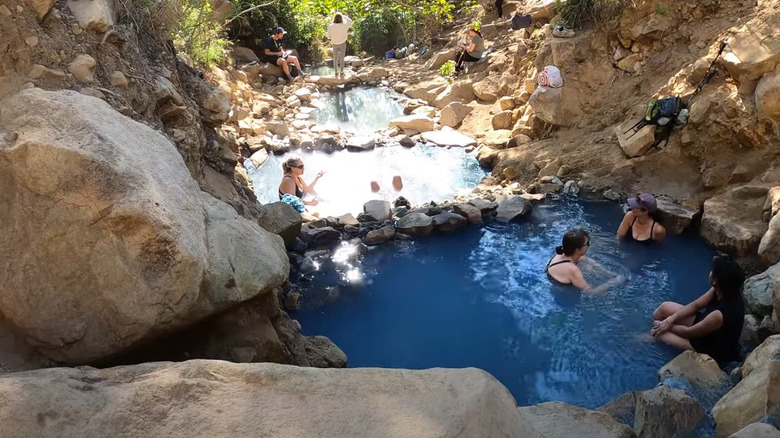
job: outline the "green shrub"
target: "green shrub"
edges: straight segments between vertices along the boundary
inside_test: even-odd
[[[560,23],[569,28],[578,28],[587,24],[608,25],[614,20],[621,16],[628,0],[556,0],[556,4],[554,9],[560,21]]]
[[[668,12],[666,8],[662,5],[660,4],[656,4],[655,8],[655,12],[660,15],[665,16]]]
[[[212,9],[208,0],[181,1],[178,16],[173,22],[172,35],[175,46],[180,50],[188,54],[198,64],[208,66],[218,64],[224,61],[226,57],[225,51],[230,47],[231,43],[226,39],[223,24],[211,19]]]
[[[455,70],[456,64],[454,60],[448,60],[440,67],[440,71],[441,75],[447,77],[451,75]]]

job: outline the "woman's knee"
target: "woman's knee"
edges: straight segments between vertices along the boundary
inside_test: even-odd
[[[675,312],[680,305],[674,302],[666,301],[661,304],[653,313],[654,319],[659,320],[665,319]]]
[[[297,57],[291,55],[287,57],[287,62],[293,62],[293,63],[297,61]]]

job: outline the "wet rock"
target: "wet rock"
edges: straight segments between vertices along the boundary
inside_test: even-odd
[[[290,291],[285,297],[284,305],[287,310],[296,310],[299,308],[299,304],[301,296],[301,294],[297,292]]]
[[[766,232],[760,241],[758,249],[758,254],[762,261],[767,264],[780,263],[780,214],[775,214],[770,221]]]
[[[110,81],[113,86],[121,89],[125,89],[129,87],[129,81],[125,75],[120,71],[114,71],[110,76]]]
[[[398,141],[401,146],[409,148],[416,146],[416,142],[411,138],[408,136],[404,135],[400,137]]]
[[[396,224],[397,231],[412,236],[423,236],[429,234],[433,228],[433,222],[430,216],[422,213],[411,213],[398,220]]]
[[[115,16],[114,6],[112,2],[108,0],[67,0],[68,7],[82,29],[91,30],[98,33],[103,33],[107,32],[113,28],[115,24],[114,20]]]
[[[475,198],[470,200],[466,203],[475,207],[481,211],[481,213],[488,213],[493,211],[497,209],[498,205],[496,202],[481,198]]]
[[[424,140],[435,144],[439,146],[446,146],[465,147],[477,144],[476,140],[457,131],[448,129],[448,130],[431,131],[423,132],[421,136]]]
[[[780,431],[771,425],[764,423],[754,423],[747,426],[735,433],[729,436],[728,438],[780,438]]]
[[[686,350],[661,368],[658,373],[659,380],[670,387],[683,389],[691,396],[704,405],[711,406],[724,395],[732,386],[731,380],[727,374],[721,370],[717,363],[709,356]]]
[[[375,245],[383,243],[391,239],[395,236],[395,228],[390,225],[382,227],[376,230],[369,231],[363,240],[366,245]]]
[[[771,315],[768,315],[763,318],[759,324],[757,332],[759,339],[763,340],[774,334],[778,333],[777,332],[773,318]]]
[[[312,91],[308,88],[304,87],[299,89],[295,91],[294,95],[301,101],[303,102],[307,102],[311,101],[313,95]]]
[[[641,392],[637,400],[634,429],[638,438],[671,438],[687,434],[692,435],[705,419],[705,410],[699,403],[680,390],[661,386],[652,390]]]
[[[473,111],[473,107],[459,102],[451,102],[442,109],[441,112],[439,123],[444,126],[448,126],[454,128],[460,124],[467,115]]]
[[[655,142],[655,125],[648,125],[635,132],[631,128],[635,123],[634,119],[625,121],[623,124],[617,126],[614,130],[621,148],[627,157],[631,158],[644,155],[648,152]]]
[[[359,226],[360,224],[355,217],[351,214],[347,213],[337,218],[338,222],[339,225],[346,226]]]
[[[618,421],[630,427],[634,427],[636,405],[637,399],[642,392],[637,391],[633,391],[623,394],[618,398],[598,408],[597,411],[603,412],[609,414]]]
[[[436,108],[429,106],[425,105],[415,109],[410,113],[413,114],[417,114],[422,115],[433,118],[436,114]]]
[[[288,204],[281,202],[259,205],[257,209],[258,224],[267,231],[281,236],[284,242],[287,247],[292,247],[300,233],[302,225],[302,219],[300,214],[292,207]]]
[[[569,180],[564,184],[563,191],[566,194],[572,195],[576,195],[578,194],[580,190],[579,186],[576,181],[572,180]]]
[[[621,197],[620,194],[615,191],[611,189],[606,189],[608,190],[604,191],[602,195],[607,199],[613,201],[619,201]]]
[[[773,305],[777,304],[776,308],[780,309],[780,263],[769,268],[765,271],[759,274],[750,277],[745,281],[743,294],[745,299],[746,305],[750,313],[757,314],[760,318],[771,314],[773,309]],[[778,301],[774,301],[776,295]]]
[[[363,207],[364,213],[370,220],[378,222],[383,222],[391,218],[391,206],[390,202],[382,200],[372,200],[365,203]]]
[[[549,402],[531,406],[519,407],[519,412],[531,425],[534,429],[546,438],[635,438],[634,432],[627,426],[618,422],[609,415],[603,412],[593,411],[559,402]]]
[[[740,343],[745,347],[749,349],[755,349],[762,341],[758,334],[758,330],[761,320],[756,316],[752,314],[746,314],[740,339]]]
[[[657,198],[658,213],[663,224],[669,234],[674,235],[680,235],[692,223],[699,213],[697,210],[690,209],[661,198]]]
[[[90,55],[82,54],[76,57],[68,66],[68,70],[75,78],[81,82],[89,83],[94,82],[94,72],[96,64],[95,60]]]
[[[479,151],[476,157],[481,167],[492,168],[494,164],[498,157],[498,151],[490,147],[484,146],[479,149]]]
[[[309,227],[302,227],[300,234],[300,238],[307,244],[309,248],[328,248],[337,245],[341,240],[341,233],[331,227],[326,226],[326,227],[313,228]]]
[[[771,421],[777,421],[780,404],[780,361],[778,357],[780,353],[780,335],[775,335],[768,338],[747,357],[741,368],[742,372],[742,380],[722,398],[718,402],[711,411],[716,423],[716,437],[721,438],[735,433],[747,425],[767,419]]]
[[[433,224],[435,229],[444,232],[453,232],[465,228],[468,224],[468,220],[461,215],[445,211],[433,217]]]
[[[346,146],[350,151],[366,151],[374,149],[376,142],[375,136],[353,136],[347,141]]]
[[[756,254],[760,241],[767,229],[767,225],[761,219],[761,211],[768,188],[760,186],[741,186],[730,190],[725,193],[709,199],[704,202],[704,207],[700,230],[700,235],[709,243],[721,250],[736,256],[750,256]]]
[[[482,223],[482,213],[479,208],[471,204],[467,203],[461,203],[454,205],[454,211],[459,214],[467,218],[471,224],[478,224]]]
[[[500,222],[510,222],[518,219],[530,213],[532,209],[531,203],[527,200],[520,196],[514,195],[507,196],[500,196],[496,198],[498,205],[495,219]]]
[[[429,117],[421,115],[410,115],[391,120],[389,123],[389,127],[397,126],[401,129],[407,129],[419,132],[433,131],[434,127],[434,121]]]

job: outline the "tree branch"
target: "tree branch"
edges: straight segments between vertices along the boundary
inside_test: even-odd
[[[253,6],[242,11],[237,14],[230,19],[225,22],[224,25],[225,26],[229,25],[231,22],[243,15],[252,11],[274,4],[278,0],[271,0],[269,2]]]

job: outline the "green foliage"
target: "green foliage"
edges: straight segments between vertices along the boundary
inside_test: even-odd
[[[554,9],[560,21],[560,23],[570,28],[578,28],[587,24],[608,25],[614,20],[621,16],[628,0],[569,0],[565,1],[557,0]]]
[[[185,52],[190,55],[195,62],[202,65],[210,66],[223,62],[225,58],[225,51],[231,44],[225,37],[224,29],[222,24],[212,19],[212,9],[208,0],[191,0],[187,1],[181,1],[178,16],[174,21],[172,31],[173,40],[177,49]]]
[[[656,4],[655,8],[655,12],[660,15],[665,16],[668,12],[668,11],[664,6],[660,4]]]
[[[454,72],[456,65],[455,61],[451,60],[449,60],[443,64],[440,68],[440,72],[442,76],[448,77],[449,76]]]
[[[471,27],[476,30],[479,31],[482,25],[482,24],[481,20],[474,20],[476,21],[472,22]]]

